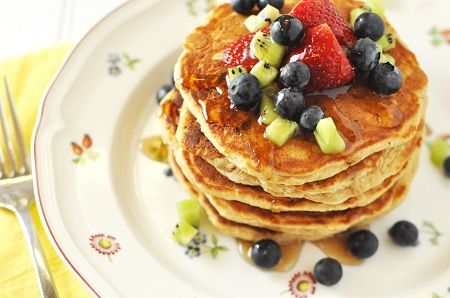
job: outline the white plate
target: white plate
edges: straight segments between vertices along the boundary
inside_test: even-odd
[[[168,81],[184,37],[203,17],[208,1],[176,1],[134,0],[125,4],[101,21],[77,46],[49,89],[42,107],[40,120],[35,130],[34,149],[34,169],[40,212],[48,232],[61,255],[76,273],[97,296],[109,297],[294,297],[290,289],[290,280],[298,272],[311,271],[315,263],[323,254],[313,246],[306,245],[299,261],[289,273],[264,272],[245,263],[237,252],[235,241],[206,226],[202,227],[210,246],[212,235],[217,235],[220,244],[230,248],[214,259],[206,252],[196,258],[188,258],[184,249],[171,241],[171,231],[177,220],[174,204],[188,195],[175,180],[164,175],[167,166],[146,159],[139,151],[139,141],[149,135],[158,134],[157,111],[154,95],[159,86]],[[297,297],[431,297],[432,293],[449,297],[450,275],[450,181],[437,169],[431,165],[424,148],[420,169],[407,201],[400,208],[373,224],[372,228],[379,236],[381,245],[376,255],[360,267],[344,266],[344,277],[338,285],[330,288],[310,282],[310,290]],[[436,134],[450,132],[448,81],[450,77],[450,44],[443,42],[438,47],[431,45],[430,27],[450,28],[448,17],[449,1],[423,1],[391,0],[388,7],[388,14],[403,38],[418,55],[430,79],[430,104],[428,120]],[[421,228],[420,245],[415,248],[400,248],[393,245],[385,233],[390,225],[400,219],[410,219]],[[430,241],[433,235],[423,225],[424,220],[430,221],[441,234],[434,245]],[[80,159],[72,142],[82,147],[84,153]],[[300,274],[293,282],[308,278],[308,274]],[[434,39],[443,39],[443,35],[435,34]],[[188,13],[190,8],[198,17]],[[85,133],[91,136],[83,141]]]

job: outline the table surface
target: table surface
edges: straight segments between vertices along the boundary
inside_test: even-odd
[[[0,3],[0,35],[2,38],[0,53],[0,59],[21,54],[65,42],[77,42],[84,34],[94,24],[110,11],[126,0],[41,0],[37,1],[31,0],[2,0]]]

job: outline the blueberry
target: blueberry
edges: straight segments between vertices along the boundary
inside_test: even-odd
[[[268,269],[274,267],[279,261],[281,257],[281,249],[278,243],[272,240],[268,239],[264,239],[257,242],[251,247],[251,251],[250,255],[254,263],[259,267]]]
[[[347,242],[349,250],[351,254],[358,258],[362,259],[367,258],[373,255],[377,251],[378,247],[378,240],[375,234],[367,230],[360,230],[352,233],[349,237]]]
[[[280,91],[276,96],[275,108],[278,114],[284,118],[291,120],[298,121],[301,114],[305,107],[305,102],[303,94],[294,89],[285,88]]]
[[[360,15],[355,21],[354,27],[355,29],[355,33],[358,38],[363,38],[367,37],[375,41],[379,40],[384,34],[385,30],[385,24],[382,18],[378,14],[367,12]]]
[[[284,85],[288,87],[299,88],[297,89],[303,90],[309,82],[310,78],[310,70],[307,65],[303,63],[298,61],[294,61],[289,63],[282,68],[281,71],[280,77]]]
[[[330,286],[334,285],[338,283],[342,277],[343,273],[341,264],[337,260],[330,258],[324,258],[317,262],[314,268],[313,274],[317,281],[323,285]]]
[[[159,104],[167,94],[173,89],[173,85],[171,84],[165,84],[167,85],[163,85],[157,92],[156,95],[156,99]]]
[[[388,95],[398,92],[402,86],[403,80],[400,70],[396,67],[389,63],[382,63],[384,64],[379,64],[370,72],[369,77],[369,84],[372,90],[376,92],[381,94]]]
[[[268,4],[278,9],[279,11],[284,5],[284,0],[258,0],[257,4],[259,8],[261,10],[265,8]]]
[[[257,0],[231,0],[231,5],[234,11],[240,14],[248,15],[251,14],[252,11],[254,6],[255,5]]]
[[[363,73],[367,73],[375,67],[379,62],[381,54],[379,49],[376,43],[369,38],[362,38],[357,41],[349,50],[348,55],[350,61],[357,71]]]
[[[173,176],[173,171],[170,167],[168,168],[164,171],[164,172],[167,177],[169,177]]]
[[[276,19],[273,23],[271,27],[271,31],[270,31],[273,41],[279,44],[287,46],[292,46],[296,45],[300,42],[304,35],[305,30],[303,25],[300,20],[292,16],[288,15],[282,15]]]
[[[259,81],[253,74],[248,73],[237,76],[231,82],[229,86],[229,96],[233,105],[239,109],[244,110],[249,110],[257,106],[257,104],[261,101],[262,97],[262,89]]]
[[[324,118],[324,113],[320,107],[314,105],[309,107],[305,110],[303,112],[300,119],[300,125],[304,128],[308,130],[313,131],[317,128],[316,127],[320,120]]]
[[[402,220],[394,224],[389,230],[389,234],[393,241],[397,244],[401,246],[413,246],[417,245],[418,235],[418,230],[415,225],[408,221]]]
[[[450,177],[450,156],[446,158],[443,165],[445,175],[448,177]]]

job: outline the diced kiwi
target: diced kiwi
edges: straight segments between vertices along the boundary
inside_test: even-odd
[[[282,146],[291,139],[295,136],[299,129],[299,125],[295,122],[279,117],[278,117],[266,128],[265,133],[266,138],[270,140],[270,141],[278,146]]]
[[[263,124],[270,125],[275,119],[279,117],[278,113],[276,112],[272,98],[268,95],[267,94],[263,94],[262,100],[260,104],[260,113],[261,121]]]
[[[181,220],[183,220],[187,222],[193,226],[198,226],[202,209],[198,202],[195,198],[185,200],[178,202],[176,206],[178,214]]]
[[[435,140],[430,144],[430,158],[433,164],[438,167],[441,168],[450,151],[450,145],[443,139],[439,138]]]
[[[315,137],[321,149],[324,154],[333,154],[340,153],[344,151],[346,146],[344,141],[340,135],[332,118],[331,117],[320,120],[314,132]]]
[[[271,65],[276,68],[279,67],[286,52],[286,47],[280,45],[273,42],[269,34],[260,31],[256,33],[251,42],[250,47],[252,54],[257,58]]]
[[[187,221],[181,220],[175,227],[172,233],[173,239],[178,243],[181,245],[186,245],[195,237],[198,232],[198,230],[193,226],[189,223]]]
[[[265,87],[270,85],[274,82],[277,77],[279,72],[278,69],[263,61],[259,61],[252,69],[250,73],[257,77],[262,87]]]
[[[355,22],[358,17],[362,14],[368,12],[369,10],[364,7],[359,7],[361,8],[356,8],[351,11],[350,16],[350,23],[353,28],[355,23]]]
[[[257,16],[253,15],[248,17],[244,23],[250,32],[255,32],[268,26],[270,26],[275,19],[280,16],[280,13],[278,9],[270,5],[266,5],[266,7],[262,10],[261,10]]]
[[[366,0],[364,6],[371,12],[375,13],[381,17],[384,18],[384,9],[383,0]]]
[[[277,85],[276,83],[275,83],[271,85],[264,88],[263,87],[263,92],[272,98],[273,98],[277,95],[280,90]]]
[[[236,66],[238,67],[229,68],[228,71],[228,79],[230,82],[236,77],[242,74],[248,73],[247,69],[243,66]]]
[[[395,37],[392,33],[388,32],[385,32],[385,33],[377,42],[378,47],[384,52],[386,52],[396,47],[396,41]]]
[[[394,57],[386,53],[382,53],[384,54],[381,54],[380,58],[379,63],[390,63],[391,65],[395,65],[395,61],[396,62]]]

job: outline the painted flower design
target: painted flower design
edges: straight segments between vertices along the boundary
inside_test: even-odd
[[[188,9],[189,14],[190,14],[193,16],[197,16],[198,14],[199,9],[197,6],[197,5],[199,1],[197,0],[186,0],[186,4]],[[205,3],[205,12],[208,12],[213,9],[217,6],[217,1],[215,0],[203,0]]]
[[[136,65],[141,62],[141,59],[136,58],[132,58],[129,54],[125,53],[110,53],[108,56],[107,60],[108,64],[108,71],[109,75],[114,76],[118,76],[123,73],[123,68],[125,67],[132,71],[135,70]]]
[[[312,273],[304,271],[305,272],[299,272],[294,275],[289,282],[289,290],[292,296],[296,298],[305,298],[310,297],[315,294],[316,286],[316,281]]]
[[[450,28],[443,29],[439,29],[435,26],[434,26],[429,30],[428,34],[429,34],[431,38],[431,42],[433,46],[438,47],[444,44],[450,45]]]
[[[443,235],[435,226],[432,222],[427,220],[423,220],[422,227],[422,232],[428,235],[429,239],[429,242],[434,246],[439,244],[439,238]]]
[[[115,237],[109,235],[101,234],[94,234],[96,235],[91,235],[89,239],[91,247],[99,253],[108,257],[110,261],[112,261],[111,256],[116,254],[121,248],[120,244],[117,242]]]
[[[185,255],[192,259],[198,257],[199,257],[203,254],[210,254],[214,259],[222,252],[228,251],[228,248],[219,244],[218,238],[214,235],[211,236],[211,244],[208,243],[208,236],[200,231],[199,231],[190,242],[185,247]]]
[[[80,164],[81,165],[85,164],[88,160],[92,160],[93,161],[98,159],[99,155],[98,153],[94,152],[92,148],[93,142],[93,141],[89,134],[85,134],[80,144],[79,145],[76,141],[71,143],[71,147],[73,152],[76,156],[72,161],[76,164]]]

